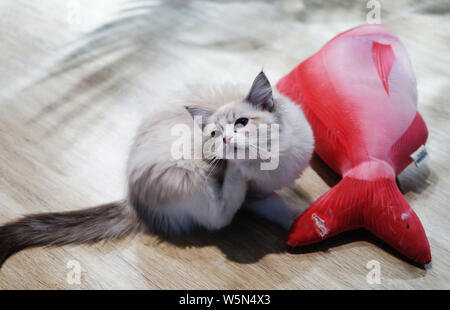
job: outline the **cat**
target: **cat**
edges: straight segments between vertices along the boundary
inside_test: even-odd
[[[257,75],[248,93],[240,86],[227,84],[214,88],[197,87],[175,100],[158,105],[147,119],[141,124],[131,149],[127,165],[128,193],[125,200],[77,211],[29,215],[0,227],[0,266],[11,255],[25,248],[38,246],[96,242],[103,239],[112,239],[143,231],[166,235],[178,235],[187,233],[195,229],[218,230],[228,225],[241,207],[247,208],[287,229],[300,214],[299,210],[283,201],[274,191],[290,184],[299,177],[310,161],[314,146],[313,133],[300,107],[273,89],[263,71]],[[182,146],[191,145],[187,152],[176,154],[174,145],[183,140]],[[190,134],[182,140],[174,133],[177,127],[183,128]],[[262,128],[274,129],[270,134],[262,135]],[[190,156],[197,150],[201,156]],[[263,168],[263,164],[274,164],[268,168]]]

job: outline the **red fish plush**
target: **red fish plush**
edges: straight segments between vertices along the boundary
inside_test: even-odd
[[[419,219],[399,190],[395,180],[396,176],[413,161],[411,154],[417,155],[416,162],[421,161],[425,154],[424,147],[428,134],[427,128],[417,109],[417,90],[415,76],[405,47],[391,31],[381,25],[364,25],[340,34],[327,43],[321,50],[303,62],[276,84],[278,91],[301,105],[313,129],[316,141],[315,151],[324,162],[342,176],[342,180],[316,201],[297,219],[290,231],[287,242],[291,246],[301,246],[311,244],[342,232],[364,227],[404,255],[417,263],[426,264],[431,261],[430,247],[423,227]]]

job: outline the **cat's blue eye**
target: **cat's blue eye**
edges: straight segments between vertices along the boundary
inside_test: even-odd
[[[211,133],[211,137],[215,137],[216,133],[216,131],[212,131]]]
[[[245,127],[246,126],[248,122],[248,118],[240,118],[235,121],[235,126],[241,127]]]

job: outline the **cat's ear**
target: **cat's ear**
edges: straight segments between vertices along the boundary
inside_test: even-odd
[[[272,88],[269,81],[262,70],[257,76],[254,81],[251,88],[246,100],[251,104],[262,110],[273,111],[274,105],[273,97],[272,92]]]
[[[203,130],[208,123],[208,121],[209,117],[214,113],[211,110],[203,107],[197,106],[185,106],[186,110],[189,112],[192,117]]]

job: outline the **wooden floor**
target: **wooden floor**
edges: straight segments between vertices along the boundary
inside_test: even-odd
[[[298,0],[242,2],[234,1],[129,1],[123,14],[114,15],[121,1],[91,0],[47,1],[3,0],[0,5],[0,222],[4,223],[27,213],[72,210],[122,198],[125,192],[125,164],[130,143],[140,119],[179,87],[196,82],[230,80],[249,81],[263,67],[274,83],[299,62],[316,51],[335,34],[366,22],[366,1],[302,1]],[[397,33],[408,49],[417,75],[419,94],[419,109],[429,127],[430,135],[427,147],[430,154],[429,163],[419,168],[410,165],[399,177],[406,198],[422,221],[431,245],[433,262],[425,268],[414,266],[376,238],[362,231],[347,233],[298,253],[287,253],[284,245],[285,231],[251,214],[240,213],[231,226],[214,234],[202,233],[175,241],[161,240],[154,236],[140,235],[117,242],[105,242],[90,246],[69,246],[26,250],[10,258],[0,271],[0,289],[116,289],[120,288],[217,289],[351,289],[425,289],[450,288],[450,105],[449,100],[450,78],[450,1],[408,1],[381,1],[381,22]],[[328,189],[335,179],[317,159],[312,165],[323,177],[311,168],[291,187],[281,193],[292,203],[304,209]],[[381,284],[369,284],[366,279],[369,270],[366,266],[371,259],[380,262]],[[80,284],[66,281],[74,272],[72,260],[78,262],[81,268]]]

